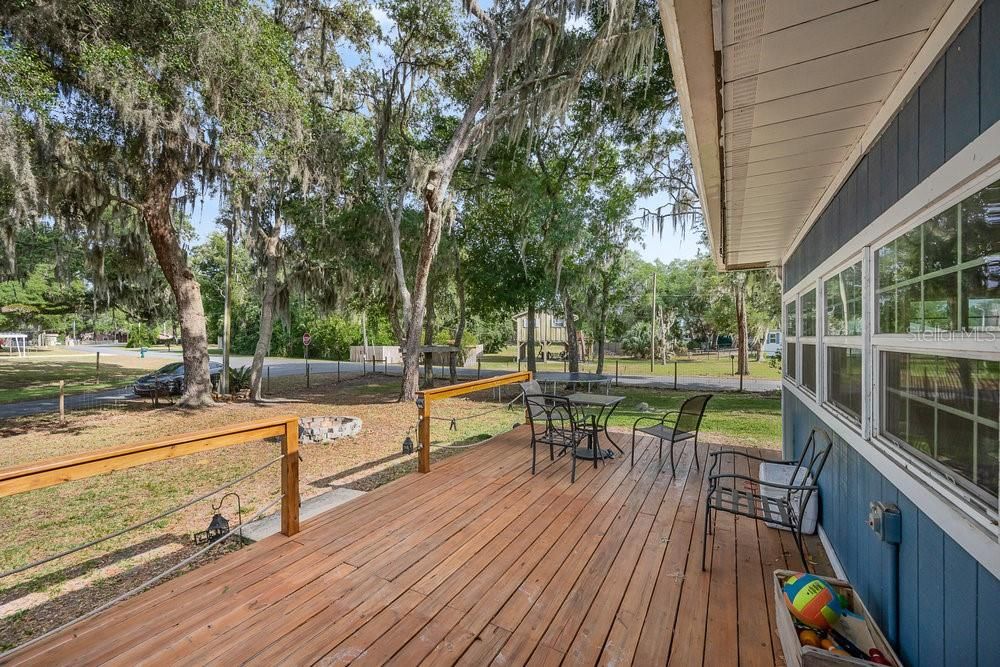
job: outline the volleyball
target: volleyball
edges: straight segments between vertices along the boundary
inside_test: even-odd
[[[789,577],[783,585],[785,603],[791,613],[800,621],[809,626],[820,629],[827,629],[833,624],[837,622],[844,612],[837,592],[823,579],[811,574],[799,573]]]

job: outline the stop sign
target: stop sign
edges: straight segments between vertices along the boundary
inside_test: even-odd
[[[305,333],[304,333],[302,337],[302,341],[304,346],[309,346],[311,342],[311,335],[307,332]]]

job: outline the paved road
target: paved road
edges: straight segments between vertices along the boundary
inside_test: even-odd
[[[65,398],[66,410],[88,408],[102,403],[137,399],[128,387],[111,390],[70,395]],[[53,398],[0,404],[0,419],[54,412],[58,410],[58,400]],[[727,377],[678,377],[677,389],[700,391],[734,391],[739,389],[739,379]],[[268,358],[265,363],[272,377],[303,376],[307,365],[302,359]],[[361,362],[309,361],[310,375],[325,374],[336,374],[339,366],[342,375],[360,374],[363,370]],[[619,376],[619,384],[625,386],[670,389],[674,388],[674,379],[637,376]],[[778,391],[782,388],[780,380],[746,379],[743,386],[746,391],[762,392]],[[101,351],[102,357],[125,356],[138,357],[139,351],[118,346],[87,346],[86,350],[94,352]],[[146,358],[161,358],[165,360],[180,360],[180,352],[146,351]],[[401,366],[397,364],[376,364],[376,372],[387,372],[391,375],[401,375]],[[238,367],[251,364],[251,356],[233,355],[230,359],[231,367]],[[477,378],[477,369],[459,368],[458,373],[460,379],[468,380]],[[481,370],[481,377],[487,377],[510,372],[509,370]],[[221,355],[211,355],[211,360],[221,362]]]

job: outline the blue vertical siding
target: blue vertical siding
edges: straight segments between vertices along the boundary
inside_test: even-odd
[[[985,0],[941,56],[880,136],[872,145],[794,251],[784,267],[784,287],[790,289],[828,257],[831,250],[854,236],[979,135],[1000,119],[1000,50],[997,36],[1000,32],[1000,0]]]
[[[799,454],[811,428],[824,428],[834,440],[834,448],[821,477],[821,523],[845,572],[879,624],[884,625],[887,605],[885,581],[890,571],[891,551],[866,525],[869,503],[878,500],[899,505],[904,525],[899,557],[900,581],[898,653],[908,666],[933,666],[1000,665],[1000,581],[978,563],[852,447],[836,435],[835,425],[825,423],[789,391],[783,394],[783,417],[786,451],[790,456]]]

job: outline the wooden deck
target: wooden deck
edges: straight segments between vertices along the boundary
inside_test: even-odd
[[[527,430],[523,427],[436,465],[431,474],[412,474],[311,520],[295,538],[275,536],[166,583],[8,658],[8,664],[346,664],[466,664],[767,665],[783,662],[774,627],[770,572],[799,564],[790,536],[746,519],[719,514],[714,540],[710,538],[710,571],[700,571],[705,471],[694,466],[690,444],[681,450],[675,478],[667,462],[660,472],[653,441],[640,442],[634,470],[625,456],[595,469],[580,462],[576,484],[571,484],[567,459],[543,460],[536,475],[530,475]],[[811,540],[810,552],[822,559],[817,541]]]

